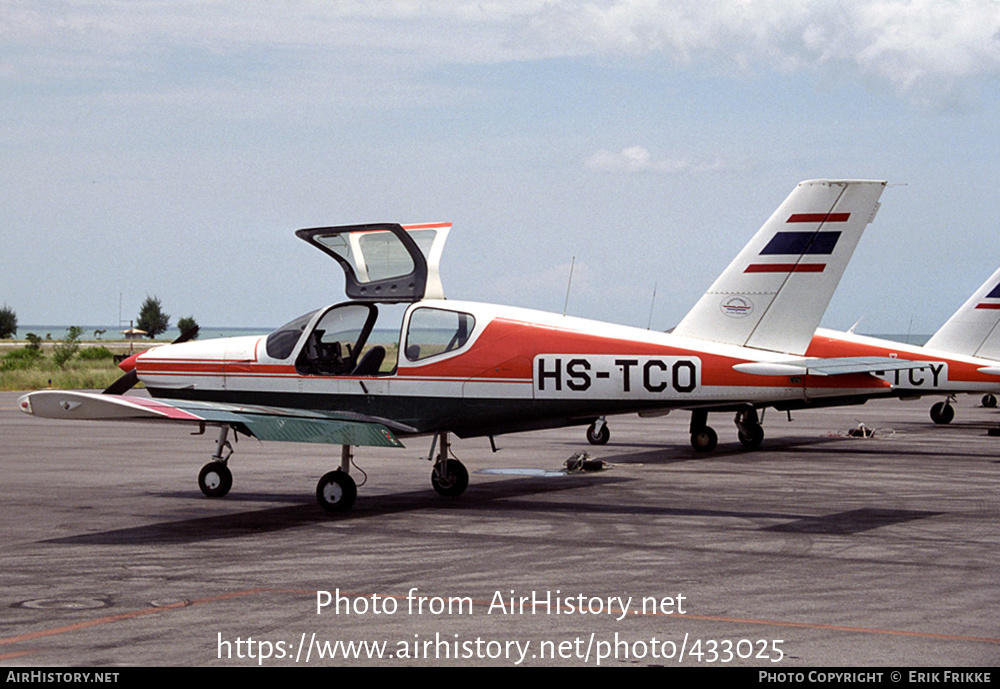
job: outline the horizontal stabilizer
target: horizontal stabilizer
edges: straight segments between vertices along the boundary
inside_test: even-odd
[[[237,426],[262,440],[321,443],[366,446],[403,447],[394,431],[413,432],[417,430],[405,425],[355,414],[299,410],[294,409],[178,400],[163,401],[144,397],[57,390],[43,390],[24,395],[17,401],[21,411],[38,417],[74,420],[167,421],[204,424]]]
[[[805,359],[796,361],[780,362],[755,362],[734,365],[734,370],[747,374],[774,376],[807,375],[830,376],[864,373],[882,373],[894,370],[905,370],[927,368],[931,362],[911,361],[887,357],[843,357],[839,358]]]
[[[673,331],[676,335],[797,355],[804,354],[865,228],[874,218],[885,181],[814,180],[800,183]]]

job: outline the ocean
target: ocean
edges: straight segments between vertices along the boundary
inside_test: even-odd
[[[241,328],[202,326],[199,335],[201,340],[223,337],[233,337],[251,335],[265,335],[273,331],[276,327],[245,327]],[[33,333],[44,339],[59,340],[65,337],[68,325],[28,325],[17,327],[16,340],[25,340],[28,333]],[[126,341],[121,332],[126,328],[119,326],[81,326],[83,330],[82,339],[89,341],[99,340],[110,341]],[[872,337],[914,345],[922,345],[932,336],[928,334],[873,334]],[[180,332],[176,327],[172,327],[152,341],[159,343],[170,342],[180,336]],[[394,341],[397,333],[378,330],[376,338],[376,332],[371,339],[378,342]],[[151,342],[148,338],[136,339],[136,342]],[[103,334],[94,334],[99,330],[105,330]]]
[[[220,337],[233,337],[247,335],[260,335],[270,333],[274,328],[270,327],[242,328],[201,326],[198,339],[210,339]],[[127,341],[122,332],[128,326],[86,325],[81,327],[83,331],[81,339],[88,341]],[[44,339],[58,341],[65,337],[70,326],[64,325],[27,325],[18,327],[15,339],[25,340],[28,333],[33,333]],[[159,343],[170,342],[179,337],[181,333],[177,328],[172,326],[164,333],[151,341]],[[135,342],[151,342],[148,338],[143,337]],[[103,334],[96,332],[103,330]]]

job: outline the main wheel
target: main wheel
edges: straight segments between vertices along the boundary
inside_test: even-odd
[[[996,395],[989,393],[984,395],[982,399],[982,406],[988,408],[993,408],[997,407],[998,401]]]
[[[231,488],[233,479],[232,474],[225,463],[218,461],[214,461],[205,465],[201,470],[198,477],[198,484],[201,491],[208,497],[221,497],[227,494]]]
[[[700,452],[708,452],[713,450],[717,446],[718,438],[716,432],[710,427],[706,427],[691,434],[691,444],[695,451]]]
[[[431,483],[436,492],[443,496],[451,497],[461,495],[466,489],[468,485],[469,479],[468,471],[460,461],[452,459],[448,459],[445,464],[445,471],[443,477],[439,476],[437,469],[433,470],[431,476]]]
[[[316,493],[317,501],[323,509],[329,512],[345,512],[353,506],[357,496],[357,485],[351,476],[345,472],[338,469],[327,473],[321,477],[317,485]]]
[[[747,426],[747,433],[742,430],[738,430],[738,437],[741,444],[748,449],[756,449],[762,444],[764,437],[764,428],[759,424],[751,424]]]
[[[954,419],[954,408],[946,402],[938,402],[931,407],[930,414],[931,419],[937,424],[948,424]]]
[[[586,432],[586,437],[589,443],[593,445],[604,445],[609,441],[610,435],[609,429],[606,423],[602,425],[600,431],[596,431],[596,423],[589,426]]]

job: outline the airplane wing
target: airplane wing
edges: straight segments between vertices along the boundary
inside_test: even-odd
[[[175,400],[167,401],[145,397],[58,390],[44,390],[23,395],[18,401],[19,408],[26,413],[45,418],[84,420],[164,421],[216,425],[230,425],[262,440],[321,443],[362,446],[404,447],[395,434],[417,432],[414,428],[388,420],[354,414],[290,409],[286,408]]]
[[[932,362],[912,361],[888,357],[840,357],[838,358],[821,358],[782,362],[755,362],[734,365],[734,369],[741,372],[756,375],[807,375],[830,376],[863,373],[883,373],[888,371],[927,368]]]

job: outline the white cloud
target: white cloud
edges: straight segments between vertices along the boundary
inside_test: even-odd
[[[718,170],[724,167],[720,162],[709,163],[688,158],[668,159],[655,159],[648,150],[640,146],[631,146],[618,152],[614,152],[602,149],[591,155],[585,162],[585,166],[592,170],[604,172],[629,173],[675,173],[697,171]]]
[[[535,0],[469,3],[464,0],[398,0],[286,3],[249,1],[238,4],[192,1],[35,3],[29,0],[9,0],[0,6],[0,36],[7,48],[0,60],[0,76],[21,78],[46,74],[60,78],[99,74],[102,59],[112,70],[125,62],[155,62],[164,48],[193,49],[223,56],[230,52],[282,50],[283,59],[294,53],[307,63],[321,65],[333,56],[377,69],[377,65],[413,70],[445,64],[498,62],[577,56],[616,58],[652,57],[677,65],[702,65],[726,72],[760,73],[825,68],[890,85],[902,97],[926,103],[967,89],[969,81],[1000,76],[1000,1],[988,0]]]
[[[1000,77],[1000,1],[987,0],[744,0],[614,0],[610,2],[553,3],[532,19],[535,38],[570,54],[656,56],[681,65],[693,64],[710,65],[722,71],[766,72],[775,69],[786,71],[835,67],[889,84],[901,95],[913,101],[933,100],[963,89],[965,79]]]

